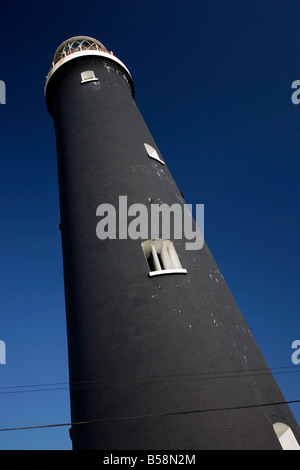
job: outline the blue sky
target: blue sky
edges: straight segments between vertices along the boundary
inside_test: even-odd
[[[299,399],[300,366],[291,364],[292,342],[300,338],[299,301],[299,245],[300,107],[291,103],[291,83],[300,78],[300,3],[295,0],[275,2],[270,0],[242,1],[163,1],[68,2],[55,0],[50,3],[23,2],[1,3],[1,20],[0,79],[6,83],[6,105],[0,105],[0,195],[1,217],[0,248],[0,339],[6,342],[7,365],[0,365],[0,428],[70,422],[66,333],[61,244],[58,226],[60,220],[54,126],[45,106],[43,93],[44,83],[54,52],[61,42],[74,35],[88,35],[97,38],[129,67],[135,83],[137,103],[187,203],[205,205],[205,238],[244,316],[287,400]],[[71,449],[67,427],[35,430],[0,432],[0,449]],[[300,423],[300,404],[291,406],[296,418]]]

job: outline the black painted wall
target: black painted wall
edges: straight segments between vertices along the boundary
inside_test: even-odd
[[[149,206],[153,203],[185,203],[167,167],[148,157],[143,143],[148,143],[159,151],[133,99],[133,85],[126,71],[114,61],[102,57],[91,56],[74,59],[63,65],[52,76],[47,87],[47,105],[55,124],[57,144],[69,359],[72,422],[96,420],[101,422],[72,426],[73,449],[281,449],[272,425],[278,421],[288,424],[300,442],[299,429],[287,405],[247,408],[236,407],[284,401],[283,397],[260,352],[206,244],[202,250],[185,251],[185,240],[172,240],[187,274],[175,274],[148,278],[148,266],[141,247],[142,240],[99,240],[96,235],[96,208],[104,202],[118,207],[119,195],[128,195],[128,205],[138,202]],[[81,71],[94,70],[98,82],[81,83]],[[257,373],[261,368],[266,374]]]

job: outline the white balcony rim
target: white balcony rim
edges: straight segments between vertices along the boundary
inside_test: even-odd
[[[101,51],[94,49],[87,49],[89,50],[77,51],[69,54],[64,57],[57,62],[53,66],[50,70],[47,76],[44,91],[46,95],[46,90],[50,79],[53,75],[58,69],[60,67],[71,60],[79,57],[90,56],[98,56],[106,58],[111,60],[121,65],[124,69],[129,75],[132,81],[132,77],[129,71],[122,61],[115,56],[108,52]]]

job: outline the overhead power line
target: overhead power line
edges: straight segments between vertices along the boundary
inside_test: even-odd
[[[170,382],[179,383],[177,382],[204,380],[241,378],[242,377],[246,378],[263,375],[276,375],[300,373],[300,369],[295,369],[295,366],[283,366],[283,367],[242,370],[203,372],[199,372],[191,374],[183,374],[159,376],[140,377],[139,379],[122,381],[108,382],[104,382],[100,380],[82,381],[67,383],[69,382],[62,382],[38,384],[24,385],[8,386],[0,387],[0,395],[9,394],[30,393],[35,392],[50,391],[65,390],[81,388],[95,388],[124,386],[134,384],[144,384]],[[33,388],[35,387],[51,387],[49,388]]]
[[[90,420],[74,422],[52,424],[33,426],[16,427],[6,428],[0,428],[0,432],[9,431],[14,431],[36,429],[50,428],[68,426],[73,426],[91,424],[113,422],[129,420],[133,420],[151,418],[155,418],[171,416],[176,416],[192,414],[215,412],[228,411],[238,410],[245,409],[250,409],[263,407],[276,406],[290,404],[300,403],[300,399],[298,400],[283,401],[277,402],[260,404],[250,405],[245,405],[229,407],[224,407],[183,411],[179,412],[170,412],[153,414],[143,415],[130,416],[111,418]]]

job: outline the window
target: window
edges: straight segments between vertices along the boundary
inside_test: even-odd
[[[146,143],[144,143],[145,148],[149,157],[154,159],[158,161],[164,165],[165,164],[164,162],[159,156],[157,152],[153,147]]]
[[[290,427],[283,423],[279,422],[278,422],[273,425],[273,427],[275,432],[278,438],[283,450],[300,450],[300,447]]]
[[[83,83],[91,81],[98,81],[98,78],[95,77],[94,71],[90,70],[89,70],[81,73],[81,83]]]
[[[151,239],[153,240],[148,240],[142,243],[142,247],[150,269],[149,276],[150,277],[163,274],[184,273],[188,273],[186,269],[183,269],[173,244],[170,240],[162,239]]]

